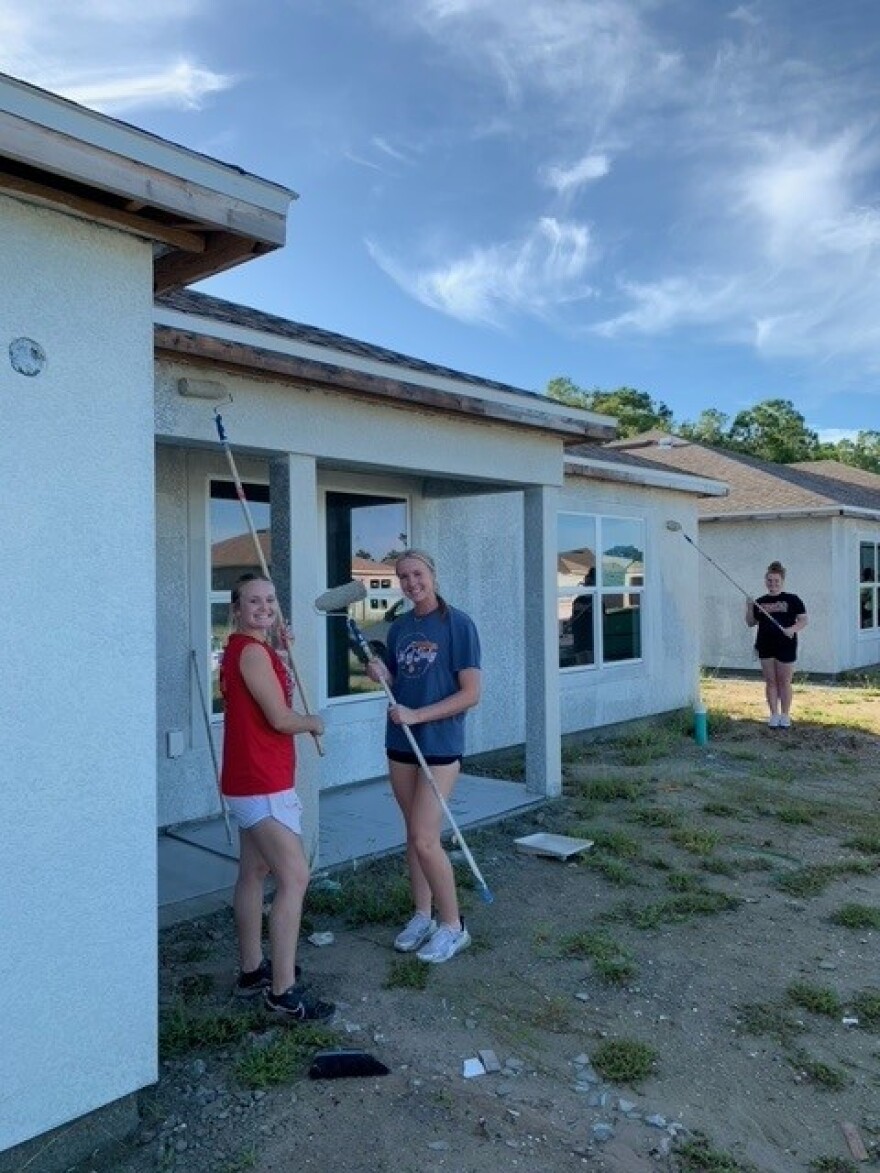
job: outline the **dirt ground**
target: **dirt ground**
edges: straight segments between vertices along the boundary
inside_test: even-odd
[[[760,687],[755,681],[713,680],[703,686],[710,708],[711,742],[695,746],[683,717],[628,731],[615,740],[565,746],[565,797],[532,814],[467,837],[496,900],[489,906],[467,892],[465,908],[474,946],[449,964],[429,968],[394,955],[390,943],[404,908],[400,858],[342,875],[310,896],[306,932],[332,931],[335,942],[320,948],[303,941],[300,956],[307,978],[339,1007],[329,1036],[248,1018],[229,998],[234,956],[231,919],[226,912],[164,932],[161,950],[163,1060],[160,1084],[142,1094],[142,1125],[129,1144],[79,1167],[81,1171],[220,1173],[314,1170],[320,1173],[481,1173],[495,1170],[720,1171],[841,1173],[880,1165],[880,811],[877,804],[880,688],[798,685],[791,731],[766,729]],[[385,1077],[311,1080],[305,1075],[313,1052],[328,1043],[367,1051],[391,1069]],[[593,849],[569,862],[522,854],[513,839],[539,831],[591,838]],[[465,1079],[462,1064],[484,1051],[493,1051],[502,1069]],[[842,1125],[853,1125],[869,1159],[855,1166]]]

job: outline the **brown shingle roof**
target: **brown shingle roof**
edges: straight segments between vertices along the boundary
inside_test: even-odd
[[[702,500],[699,505],[700,515],[706,518],[747,514],[796,513],[850,508],[880,512],[880,478],[870,474],[870,484],[861,476],[854,476],[827,467],[837,462],[819,462],[824,466],[821,471],[810,470],[810,464],[787,465],[777,464],[746,455],[713,448],[659,432],[650,432],[606,445],[618,451],[625,450],[675,470],[727,482],[731,490],[727,498]]]

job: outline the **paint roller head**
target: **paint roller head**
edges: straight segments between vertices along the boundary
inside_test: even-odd
[[[315,600],[314,605],[319,612],[326,613],[346,611],[351,605],[366,598],[367,592],[362,582],[352,580],[350,582],[326,591]]]
[[[680,522],[673,520],[667,520],[665,524],[667,529],[673,532],[679,532],[683,529]]]

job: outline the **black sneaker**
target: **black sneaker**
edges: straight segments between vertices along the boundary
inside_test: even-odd
[[[272,974],[271,960],[264,958],[256,970],[240,973],[234,987],[233,994],[238,997],[248,998],[253,997],[271,988]],[[302,975],[301,966],[295,965],[295,979],[298,983]]]
[[[266,1009],[292,1021],[326,1021],[334,1016],[336,1009],[335,1004],[327,1002],[308,994],[303,986],[295,985],[283,993],[276,995],[269,988],[264,992]]]

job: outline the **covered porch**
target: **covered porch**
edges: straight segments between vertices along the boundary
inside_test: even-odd
[[[159,927],[205,915],[230,904],[239,846],[234,825],[231,829],[231,845],[222,816],[202,821],[163,829],[158,840]],[[328,874],[404,850],[404,826],[386,777],[359,784],[325,791],[319,795],[318,863],[314,874]],[[449,806],[463,833],[542,804],[545,800],[521,783],[462,773]],[[484,871],[484,863],[477,857],[477,865]]]

